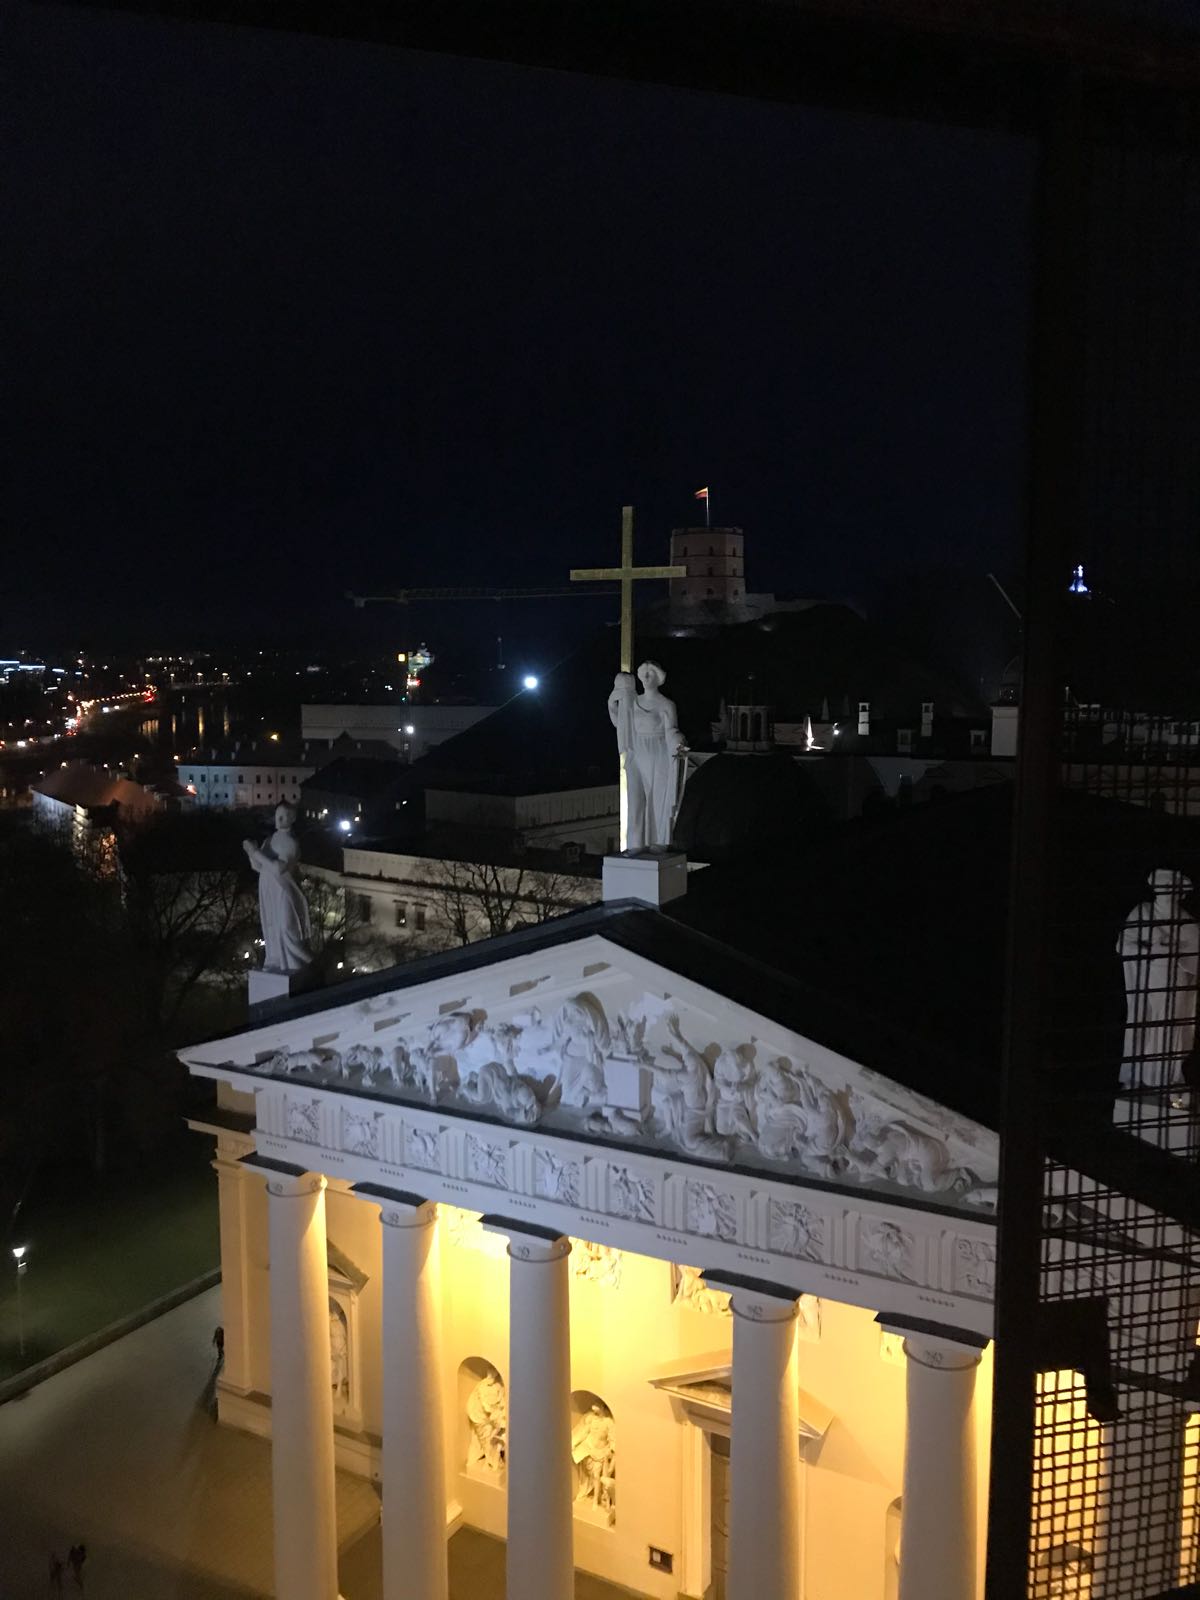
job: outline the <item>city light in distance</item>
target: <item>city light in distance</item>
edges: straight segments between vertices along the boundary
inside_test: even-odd
[[[348,819],[341,819],[338,824],[340,830],[347,833],[351,831],[352,825],[351,821]]]
[[[533,674],[528,674],[524,676],[522,681],[524,689],[529,690],[536,690],[539,686],[539,678]]]
[[[28,1245],[17,1245],[12,1247],[12,1255],[18,1263],[22,1261],[28,1250]]]

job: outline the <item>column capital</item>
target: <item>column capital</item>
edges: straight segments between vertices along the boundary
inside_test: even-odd
[[[270,1196],[278,1198],[297,1198],[323,1191],[327,1186],[327,1180],[324,1175],[305,1168],[256,1154],[241,1158],[240,1164],[245,1170],[265,1177],[267,1191]]]
[[[875,1319],[883,1331],[902,1337],[905,1357],[931,1369],[950,1371],[967,1369],[978,1364],[989,1341],[986,1335],[905,1315],[880,1312]]]
[[[734,1316],[750,1322],[789,1322],[797,1316],[799,1291],[770,1281],[717,1270],[704,1269],[701,1275],[705,1283],[711,1287],[727,1291],[731,1294],[731,1309]]]
[[[481,1225],[485,1231],[505,1236],[509,1239],[508,1252],[510,1259],[532,1263],[545,1263],[562,1259],[569,1255],[571,1244],[569,1237],[552,1228],[505,1217],[497,1214],[486,1214],[481,1219]]]
[[[381,1222],[386,1226],[402,1228],[426,1227],[437,1220],[437,1204],[425,1197],[409,1191],[398,1190],[370,1183],[353,1184],[350,1192],[365,1201],[379,1205]]]

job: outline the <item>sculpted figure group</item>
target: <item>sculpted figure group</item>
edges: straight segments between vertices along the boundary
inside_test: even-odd
[[[536,1126],[552,1112],[592,1133],[668,1145],[705,1160],[730,1161],[750,1154],[777,1163],[796,1163],[815,1176],[853,1182],[882,1181],[923,1192],[981,1196],[983,1189],[976,1174],[956,1160],[943,1133],[866,1100],[852,1089],[828,1084],[802,1060],[770,1055],[754,1044],[700,1047],[685,1036],[679,1018],[650,996],[611,1022],[598,996],[580,991],[547,1016],[536,1005],[509,1021],[490,1021],[482,1011],[457,1010],[436,1018],[420,1035],[388,1046],[356,1044],[341,1052],[328,1048],[279,1053],[259,1066],[262,1071],[386,1089],[423,1102],[473,1106],[519,1128]],[[649,1104],[613,1104],[608,1071],[616,1063],[643,1071],[650,1083]]]

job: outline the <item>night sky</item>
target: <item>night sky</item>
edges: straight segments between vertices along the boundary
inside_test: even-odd
[[[664,560],[668,528],[693,519],[692,490],[712,486],[714,518],[746,528],[749,587],[870,600],[915,570],[1013,571],[1021,516],[1029,152],[1014,140],[282,35],[11,5],[0,17],[10,76],[0,157],[0,234],[7,303],[3,381],[10,463],[0,586],[0,650],[73,636],[169,646],[237,637],[335,639],[364,621],[339,598],[344,588],[565,582],[566,568],[615,558],[622,501],[638,506],[640,559]],[[551,632],[603,614],[595,599],[540,612]],[[460,607],[444,631],[469,626]]]

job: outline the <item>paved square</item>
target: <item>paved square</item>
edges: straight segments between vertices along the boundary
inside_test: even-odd
[[[0,1407],[0,1600],[35,1600],[49,1595],[48,1556],[81,1541],[86,1544],[85,1600],[267,1600],[271,1595],[270,1447],[267,1441],[217,1425],[201,1405],[212,1369],[211,1335],[221,1316],[219,1291],[212,1289],[38,1386],[27,1395]],[[379,1600],[378,1495],[366,1481],[339,1471],[336,1490],[345,1600]],[[503,1544],[464,1529],[451,1542],[451,1600],[503,1600]],[[580,1573],[576,1600],[618,1600],[627,1593]]]

